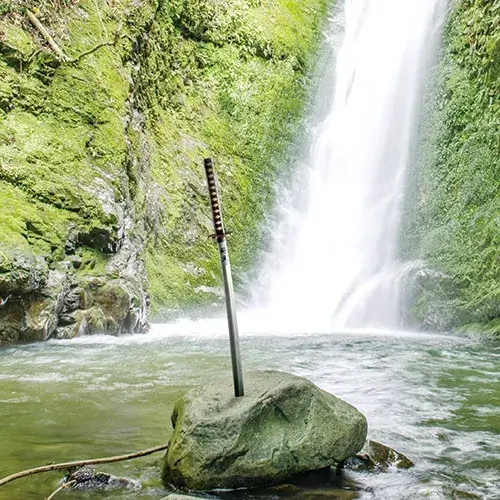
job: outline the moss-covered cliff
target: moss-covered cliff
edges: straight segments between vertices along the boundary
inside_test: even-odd
[[[230,246],[237,274],[251,263],[258,226],[269,203],[274,174],[285,158],[285,151],[297,125],[305,101],[308,75],[329,0],[234,0],[223,2],[216,0],[51,0],[0,1],[0,190],[2,214],[0,224],[0,342],[39,339],[100,331],[139,331],[145,328],[150,295],[154,312],[215,298],[219,264],[212,243],[201,161],[208,154],[215,158],[220,178],[227,225],[234,233]]]
[[[408,210],[405,234],[406,256],[422,260],[423,264],[413,284],[412,321],[431,329],[455,329],[459,328],[500,333],[500,1],[458,0],[451,3],[449,17],[445,29],[442,56],[438,66],[436,94],[429,98],[427,120],[423,132],[423,151]]]

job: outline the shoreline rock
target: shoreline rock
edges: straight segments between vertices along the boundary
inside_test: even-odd
[[[61,262],[53,269],[49,269],[43,258],[31,260],[22,258],[21,252],[5,252],[0,255],[0,345],[19,342],[43,341],[53,338],[66,338],[97,333],[119,334],[124,333],[138,333],[147,331],[149,325],[147,319],[149,304],[144,266],[138,252],[133,253],[129,247],[124,245],[117,255],[112,256],[104,272],[99,277],[88,274],[79,274],[69,258]],[[119,263],[122,270],[119,275],[113,272],[116,259],[125,260],[126,264]]]

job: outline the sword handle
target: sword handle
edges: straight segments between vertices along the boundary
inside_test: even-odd
[[[220,199],[217,187],[217,181],[213,167],[213,163],[211,158],[204,159],[204,164],[208,187],[214,227],[215,233],[217,240],[224,239],[226,235],[224,229],[222,216]]]

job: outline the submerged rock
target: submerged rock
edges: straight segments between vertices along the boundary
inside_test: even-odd
[[[255,487],[282,482],[298,474],[335,465],[354,455],[362,448],[367,432],[366,418],[351,405],[320,389],[308,380],[291,374],[275,371],[247,373],[245,377],[245,397],[235,398],[231,379],[213,381],[189,392],[176,402],[172,416],[174,430],[164,462],[163,473],[164,484],[196,490],[208,490],[219,488]]]
[[[452,500],[481,500],[482,497],[474,493],[456,489],[452,490],[451,495]]]

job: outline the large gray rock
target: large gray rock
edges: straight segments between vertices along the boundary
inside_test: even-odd
[[[164,462],[163,479],[165,485],[196,490],[209,490],[217,488],[255,487],[279,482],[301,473],[335,465],[356,454],[363,446],[367,432],[366,418],[349,404],[322,390],[306,379],[291,374],[275,371],[265,371],[245,374],[245,397],[234,398],[231,379],[213,381],[189,392],[176,402],[172,416],[174,430]]]

